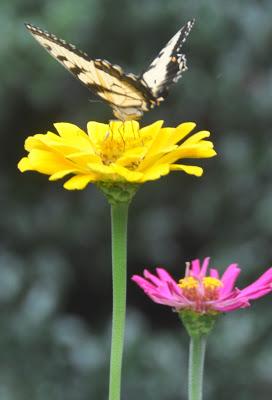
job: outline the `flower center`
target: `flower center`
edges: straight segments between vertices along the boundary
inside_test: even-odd
[[[109,165],[116,162],[119,158],[124,157],[128,157],[126,165],[127,168],[135,169],[146,151],[147,145],[152,139],[152,137],[147,135],[141,135],[139,130],[125,129],[125,125],[117,127],[112,129],[102,138],[101,138],[97,144],[98,151],[102,161],[104,165]]]
[[[223,285],[221,281],[215,278],[211,277],[205,277],[201,279],[197,279],[191,276],[189,276],[179,280],[178,286],[182,289],[183,295],[189,300],[194,301],[198,303],[207,301],[216,300],[219,295],[219,290]]]
[[[125,142],[120,140],[116,140],[112,135],[110,135],[104,139],[100,144],[100,156],[102,160],[105,165],[109,165],[117,160],[124,151],[126,143]]]

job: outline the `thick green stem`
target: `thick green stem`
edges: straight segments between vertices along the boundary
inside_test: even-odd
[[[112,328],[111,356],[110,367],[109,400],[120,400],[121,392],[121,383],[122,361],[124,339],[126,308],[126,285],[127,273],[126,269],[127,257],[127,235],[128,203],[111,204],[112,239],[112,268],[113,290],[113,305]]]
[[[188,382],[189,400],[202,400],[203,384],[203,373],[204,363],[206,344],[207,338],[203,334],[198,336],[191,336],[190,341],[189,364],[189,372],[188,376],[189,380]]]

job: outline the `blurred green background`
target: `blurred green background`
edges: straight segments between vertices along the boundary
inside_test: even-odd
[[[199,129],[210,129],[219,157],[199,162],[205,167],[205,175],[198,179],[178,172],[145,186],[138,192],[130,211],[129,238],[129,275],[142,272],[144,267],[165,266],[177,279],[183,275],[185,260],[210,255],[215,266],[222,270],[232,262],[238,262],[244,270],[238,284],[243,287],[272,264],[272,205],[271,168],[272,146],[271,126],[272,120],[272,0],[225,1],[221,0],[114,0],[45,0],[0,0],[1,142],[0,257],[0,400],[82,400],[107,398],[111,304],[110,231],[109,207],[103,197],[92,184],[83,192],[66,192],[59,183],[49,183],[46,176],[33,173],[20,175],[15,165],[24,154],[24,139],[30,134],[46,132],[57,121],[73,122],[85,128],[87,120],[106,121],[112,117],[110,109],[94,97],[40,47],[24,28],[23,22],[31,22],[77,45],[91,56],[106,59],[123,66],[126,71],[140,73],[173,34],[188,20],[195,17],[196,23],[184,47],[187,56],[189,69],[159,108],[145,115],[144,120],[146,124],[161,118],[170,126],[189,120],[196,121]],[[170,309],[151,303],[130,280],[128,286],[128,316],[123,377],[123,399],[146,399],[171,400],[186,399],[188,338],[174,313]],[[205,399],[236,400],[271,399],[272,379],[272,296],[257,301],[252,308],[222,317],[209,341],[206,366]]]

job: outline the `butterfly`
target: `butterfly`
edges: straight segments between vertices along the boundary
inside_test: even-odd
[[[181,51],[182,46],[190,32],[194,23],[194,19],[186,23],[170,40],[142,74],[138,76],[132,73],[126,74],[120,66],[111,63],[103,59],[92,59],[84,52],[72,45],[50,33],[30,24],[25,24],[27,28],[33,36],[48,52],[89,89],[105,101],[111,108],[116,118],[123,121],[128,120],[140,119],[144,112],[148,111],[161,103],[167,95],[170,86],[179,80],[183,72],[187,70],[186,57]]]

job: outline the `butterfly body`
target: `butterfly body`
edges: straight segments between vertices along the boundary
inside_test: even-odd
[[[27,28],[33,36],[48,52],[89,89],[105,101],[112,109],[114,116],[122,121],[140,119],[144,112],[148,111],[161,103],[167,95],[169,87],[181,77],[182,72],[187,70],[185,55],[180,52],[181,48],[187,37],[193,25],[194,21],[189,21],[186,25],[179,30],[166,45],[143,73],[139,76],[130,73],[126,74],[120,66],[112,64],[106,60],[98,59],[92,59],[84,52],[72,45],[50,33],[30,24],[26,24]]]

